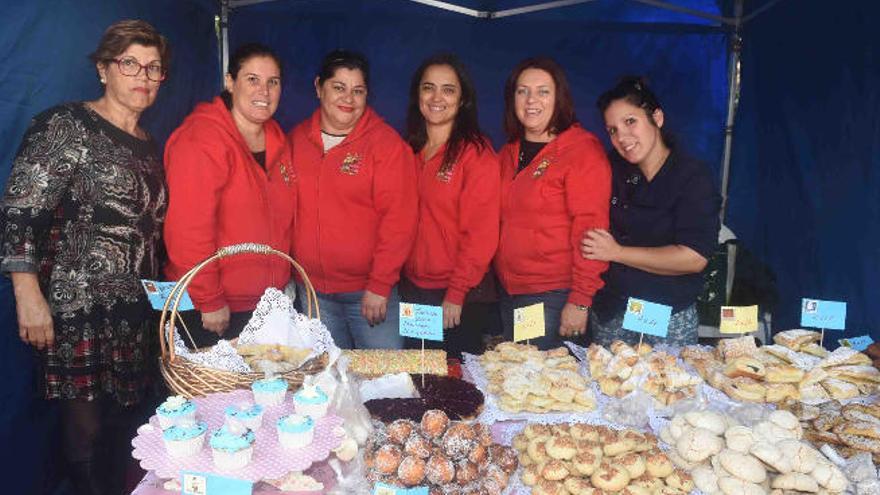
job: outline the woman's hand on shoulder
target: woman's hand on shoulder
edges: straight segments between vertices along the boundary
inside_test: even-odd
[[[386,317],[388,297],[381,296],[366,289],[362,298],[362,305],[361,310],[364,317],[370,325],[377,325],[385,321]]]
[[[48,303],[40,290],[36,273],[12,273],[12,277],[16,301],[16,310],[20,337],[23,342],[34,346],[38,351],[54,345],[54,327],[51,312]]]
[[[210,312],[202,312],[201,315],[203,328],[207,330],[222,336],[228,327],[229,325],[231,313],[228,305],[218,310]]]
[[[589,309],[580,309],[574,304],[570,303],[566,303],[562,311],[559,332],[560,336],[564,337],[580,335],[586,332],[586,327],[589,313]]]
[[[606,229],[591,229],[586,231],[581,242],[581,253],[584,258],[592,260],[607,261],[605,262],[617,261],[623,248]]]
[[[444,300],[442,304],[443,322],[443,328],[448,329],[453,328],[459,325],[461,321],[462,305],[455,304],[448,301]]]

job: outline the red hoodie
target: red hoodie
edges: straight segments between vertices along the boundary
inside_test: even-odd
[[[169,206],[164,231],[169,260],[165,273],[170,280],[177,280],[192,267],[211,256],[220,247],[246,242],[266,244],[289,254],[296,203],[296,181],[291,165],[290,149],[284,133],[274,119],[265,123],[266,149],[266,171],[257,163],[220,97],[211,102],[199,104],[170,137],[166,145],[165,164],[169,193]],[[227,304],[232,312],[253,310],[267,287],[283,288],[289,280],[290,264],[277,256],[249,255],[234,256],[209,264],[200,271],[188,288],[196,308],[203,312],[217,311]]]
[[[499,277],[507,292],[513,295],[538,293],[556,289],[572,289],[567,302],[579,305],[591,305],[593,296],[604,284],[599,275],[607,269],[608,263],[583,259],[580,253],[580,243],[585,231],[592,228],[608,229],[611,179],[610,165],[598,138],[575,124],[545,146],[525,169],[517,173],[520,141],[506,144],[499,153],[502,170],[502,201],[500,242],[495,261]]]
[[[410,251],[415,235],[418,212],[414,157],[408,145],[371,109],[367,108],[350,134],[339,144],[324,154],[320,125],[320,110],[296,127],[289,135],[294,151],[294,165],[298,182],[298,216],[293,241],[295,257],[305,269],[317,291],[325,293],[355,292],[365,289],[386,298],[399,279],[400,270]]]
[[[405,275],[418,286],[429,289],[447,288],[445,300],[461,306],[468,291],[479,283],[486,272],[498,246],[500,205],[500,170],[497,158],[487,141],[487,146],[481,150],[469,143],[448,171],[440,172],[446,145],[439,149],[427,163],[419,156],[416,161],[420,166],[418,181],[419,201],[419,221],[415,244],[404,269]]]

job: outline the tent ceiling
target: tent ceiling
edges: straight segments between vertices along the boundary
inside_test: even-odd
[[[738,20],[730,14],[733,10],[730,6],[734,0],[407,0],[415,3],[470,17],[488,19],[498,19],[528,14],[532,16],[540,14],[548,20],[578,18],[598,22],[627,23],[655,23],[736,26]],[[758,1],[745,0],[745,22],[782,0]],[[280,2],[280,0],[219,0],[233,9],[266,2]],[[322,2],[318,0],[298,0],[298,3],[314,5]],[[376,4],[386,4],[385,0],[376,0]]]

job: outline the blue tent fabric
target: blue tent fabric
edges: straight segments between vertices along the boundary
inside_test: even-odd
[[[735,128],[728,221],[743,243],[774,271],[781,299],[774,317],[775,329],[799,327],[801,297],[847,301],[847,336],[870,334],[880,341],[880,324],[871,309],[880,297],[880,120],[880,42],[874,21],[880,14],[880,5],[875,2],[783,2],[747,23],[744,35],[742,100]]]
[[[172,73],[163,84],[156,102],[142,117],[142,124],[162,143],[198,100],[207,100],[219,90],[219,63],[213,19],[219,9],[213,0],[154,0],[150,2],[135,0],[49,0],[36,2],[5,2],[0,41],[0,119],[3,139],[0,143],[0,183],[5,183],[21,139],[32,117],[49,107],[65,101],[97,98],[101,92],[94,67],[87,57],[95,48],[105,28],[119,19],[138,18],[149,21],[171,41],[173,56]],[[34,367],[35,352],[18,339],[14,302],[8,278],[0,277],[0,376],[4,376],[0,393],[0,442],[15,449],[4,449],[0,461],[6,483],[3,492],[19,494],[41,493],[51,476],[53,446],[57,438],[55,408],[41,399]]]

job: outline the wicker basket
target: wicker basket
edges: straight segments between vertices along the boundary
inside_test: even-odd
[[[243,373],[220,370],[199,365],[187,360],[175,356],[174,345],[175,324],[178,319],[178,307],[183,294],[197,273],[209,264],[226,257],[247,253],[279,256],[291,263],[302,278],[306,291],[306,308],[309,319],[313,316],[320,318],[320,312],[314,288],[303,268],[287,254],[274,249],[270,246],[251,243],[244,243],[221,248],[211,257],[200,263],[183,275],[174,287],[164,305],[159,325],[159,337],[161,350],[160,369],[163,377],[171,390],[188,398],[220,392],[225,392],[249,387],[256,380],[263,378],[265,374],[255,372]],[[323,354],[308,361],[296,370],[281,374],[289,383],[292,390],[302,385],[305,376],[318,373],[326,367],[328,360],[327,353]],[[164,331],[166,320],[170,323],[168,332]]]

